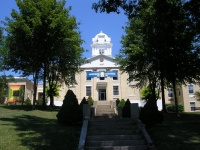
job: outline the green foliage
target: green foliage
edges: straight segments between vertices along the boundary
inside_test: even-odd
[[[7,80],[5,75],[1,75],[3,76],[0,76],[0,102],[2,100],[3,101],[7,95],[8,87],[8,80]]]
[[[56,114],[58,121],[58,123],[67,125],[71,125],[79,123],[82,119],[82,115],[81,111],[80,106],[78,103],[78,101],[75,94],[74,94],[72,90],[68,90],[63,101],[63,104],[59,111],[57,115]]]
[[[43,100],[42,99],[38,99],[37,101],[36,99],[36,104],[42,106],[43,104]]]
[[[25,105],[31,105],[31,101],[29,97],[24,101]]]
[[[176,108],[175,104],[167,104],[166,107],[167,111],[170,112],[176,112]],[[183,112],[184,110],[184,106],[182,104],[178,104],[178,112]]]
[[[140,93],[142,97],[141,98],[142,100],[146,100],[146,101],[151,97],[152,93],[149,87],[144,87],[140,92]]]
[[[119,97],[116,101],[116,105],[117,107],[120,102]]]
[[[65,8],[65,0],[58,0],[60,1],[52,0],[26,0],[24,1],[18,0],[16,1],[19,11],[13,9],[11,14],[11,18],[7,18],[5,23],[6,25],[7,36],[6,39],[6,46],[8,47],[7,58],[6,65],[9,69],[11,68],[15,71],[21,71],[25,75],[30,75],[34,74],[34,78],[38,79],[38,78],[42,79],[44,84],[48,80],[49,85],[66,83],[65,84],[69,85],[75,82],[74,80],[71,80],[71,76],[77,72],[82,62],[82,54],[84,50],[81,46],[83,42],[79,31],[78,24],[75,17],[69,14],[70,8]],[[43,98],[45,99],[45,90],[46,86],[44,86]],[[34,82],[34,86],[36,86],[36,82]],[[51,101],[50,105],[54,103]],[[34,101],[35,103],[35,96]]]
[[[196,91],[195,94],[195,98],[196,96],[197,101],[200,101],[200,91]]]
[[[58,84],[54,83],[50,84],[46,89],[46,96],[48,97],[52,96],[55,97],[59,97],[59,93],[61,85],[60,87]]]
[[[93,105],[94,101],[90,95],[87,99],[87,101],[89,105]]]
[[[124,99],[122,99],[117,106],[120,108],[123,108],[126,102]]]
[[[122,109],[122,117],[126,118],[130,118],[131,116],[131,107],[130,109],[131,104],[129,100],[130,99],[127,99],[123,108]]]

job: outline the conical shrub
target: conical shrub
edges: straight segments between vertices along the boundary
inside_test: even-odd
[[[122,109],[122,117],[125,118],[130,118],[131,116],[130,106],[131,104],[128,98],[127,101],[125,103],[124,107]]]
[[[80,104],[81,112],[83,112],[83,104],[88,104],[88,103],[85,97],[84,96]]]
[[[63,104],[57,115],[58,123],[68,125],[72,125],[77,123],[81,121],[82,119],[81,111],[80,106],[78,103],[78,101],[75,94],[74,94],[72,90],[68,90],[63,101]]]

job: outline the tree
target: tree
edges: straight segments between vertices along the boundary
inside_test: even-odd
[[[200,91],[196,91],[195,94],[195,98],[196,96],[197,101],[200,101]]]
[[[25,1],[19,0],[16,1],[20,11],[13,10],[11,14],[12,19],[7,18],[7,23],[6,21],[8,37],[7,35],[7,45],[9,49],[8,56],[9,60],[6,65],[13,69],[16,71],[22,71],[23,74],[26,75],[34,74],[34,93],[36,93],[36,89],[37,81],[39,78],[43,80],[43,106],[45,106],[45,94],[46,82],[48,79],[48,84],[51,92],[53,88],[52,86],[55,84],[61,85],[63,82],[67,84],[73,83],[68,79],[71,79],[72,74],[78,71],[78,67],[82,61],[81,54],[82,56],[83,48],[79,45],[81,45],[83,41],[80,36],[80,33],[78,29],[78,24],[75,17],[69,15],[70,8],[68,9],[65,8],[65,0],[58,1],[52,0],[27,0]],[[50,105],[53,106],[52,94],[50,97],[51,98]],[[34,106],[35,104],[36,94],[34,94]]]
[[[149,100],[152,94],[152,92],[149,87],[145,87],[140,91],[141,97],[141,99],[147,101]],[[156,91],[156,95],[160,96],[159,95],[157,89]]]
[[[63,101],[63,104],[59,111],[57,115],[56,114],[58,121],[58,123],[68,125],[72,125],[77,123],[81,121],[82,119],[82,115],[81,111],[80,106],[78,103],[78,101],[75,94],[74,94],[72,90],[68,90]]]
[[[54,97],[59,97],[60,86],[58,84],[54,84],[52,85],[48,85],[50,86],[46,88],[46,97],[50,97],[51,101],[53,99],[54,102]],[[51,86],[51,90],[50,88]],[[54,103],[53,104],[54,106]]]
[[[172,83],[174,90],[176,90],[176,84],[190,82],[196,82],[199,78],[199,59],[197,51],[193,51],[193,43],[197,33],[191,32],[190,23],[190,16],[186,13],[184,1],[178,0],[171,0],[167,1],[163,0],[153,0],[145,1],[147,0],[134,1],[131,3],[128,1],[109,0],[105,1],[102,0],[92,6],[98,11],[119,11],[115,8],[120,8],[124,9],[129,18],[129,23],[125,29],[127,35],[122,37],[122,48],[118,57],[118,61],[121,66],[121,69],[125,72],[133,72],[134,80],[138,81],[137,87],[145,86],[147,83],[155,96],[155,89],[158,83],[161,83],[163,108],[166,112],[164,96],[164,87],[167,82]],[[112,9],[111,3],[114,3],[115,9]],[[177,99],[175,95],[175,102],[177,107]],[[129,77],[129,81],[133,79]],[[176,91],[173,92],[176,96]]]

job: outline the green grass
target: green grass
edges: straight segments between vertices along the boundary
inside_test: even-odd
[[[161,124],[156,125],[148,127],[147,126],[147,130],[151,137],[154,143],[158,150],[199,150],[200,148],[200,113],[181,113],[179,118],[173,114],[167,114],[166,113],[164,122]]]
[[[0,150],[73,150],[77,149],[77,145],[78,145],[81,128],[81,124],[74,126],[66,126],[58,124],[57,121],[56,115],[59,109],[55,110],[47,109],[49,110],[32,110],[30,106],[12,105],[8,106],[0,104]]]
[[[36,110],[32,110],[30,106],[13,105],[9,106],[4,105],[0,104],[0,150],[73,150],[77,149],[81,128],[81,124],[74,126],[64,126],[57,123],[56,113],[57,114],[59,109]],[[158,150],[200,150],[200,113],[182,113],[179,118],[172,114],[166,114],[165,119],[163,123],[152,126],[147,127],[148,132]]]

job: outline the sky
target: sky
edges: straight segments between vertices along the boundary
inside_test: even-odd
[[[66,7],[72,6],[72,10],[70,11],[70,15],[75,16],[78,23],[79,22],[80,23],[79,28],[81,35],[82,39],[86,42],[81,46],[88,52],[84,52],[83,56],[87,58],[91,57],[91,49],[90,44],[92,44],[92,40],[96,35],[102,31],[103,33],[107,34],[107,36],[111,38],[111,42],[113,45],[112,53],[113,55],[114,56],[119,53],[119,49],[121,48],[121,43],[120,43],[122,35],[125,34],[123,28],[126,24],[127,20],[127,18],[123,13],[119,14],[113,13],[108,14],[106,13],[97,13],[90,7],[92,7],[92,3],[99,1],[97,0],[67,0],[66,3]],[[0,21],[4,21],[6,17],[10,17],[11,11],[13,9],[18,10],[15,0],[0,0]],[[6,74],[11,74],[16,76],[20,75],[15,73],[9,71],[9,73],[7,70]]]

